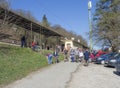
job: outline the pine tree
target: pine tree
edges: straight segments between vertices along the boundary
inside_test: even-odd
[[[46,15],[44,15],[42,21],[42,25],[46,27],[49,27],[50,25],[47,19]]]

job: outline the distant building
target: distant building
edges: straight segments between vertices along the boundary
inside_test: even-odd
[[[68,49],[71,47],[74,48],[73,41],[71,40],[65,40],[65,48]]]
[[[79,47],[80,48],[86,48],[86,46],[85,46],[79,42],[72,40],[67,40],[69,39],[65,40],[60,40],[64,43],[61,45],[64,45],[64,48],[69,49],[70,49],[70,47],[75,49],[75,48]]]

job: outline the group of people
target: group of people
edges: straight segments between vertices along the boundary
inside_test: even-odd
[[[71,60],[71,62],[80,62],[85,61],[83,62],[88,63],[89,58],[91,58],[91,60],[94,60],[95,58],[94,54],[89,52],[89,50],[87,49],[84,50],[80,48],[76,48],[76,49],[71,48],[67,49],[65,48],[63,49],[62,50],[62,51],[64,55],[64,60],[65,62]],[[53,57],[55,60],[54,59],[55,63],[58,63],[59,61],[58,57],[59,55],[60,50],[61,52],[61,47],[60,46],[56,46],[56,47],[53,53],[52,54],[50,53],[47,54],[48,62],[50,64],[54,63],[53,62]],[[26,42],[25,37],[24,35],[21,39],[21,47],[25,47],[26,46]],[[34,50],[36,45],[38,45],[38,43],[36,43],[33,41],[31,45],[33,50]],[[98,52],[100,53],[96,54],[96,58],[97,57],[100,55],[101,55],[102,52]],[[49,50],[49,47],[46,48]]]
[[[72,61],[70,62],[84,62],[84,65],[87,66],[88,66],[88,62],[90,57],[90,53],[88,49],[82,50],[84,49],[78,48],[75,49],[71,48],[69,50],[65,48],[64,48],[63,52],[64,56],[64,62],[66,62],[70,60]],[[46,55],[48,60],[48,64],[52,64],[54,60],[55,63],[59,63],[59,57],[58,59],[59,55],[59,51],[60,53],[59,49],[55,49],[53,53],[49,53]]]
[[[53,64],[53,62],[58,63],[59,63],[59,57],[58,59],[60,50],[58,46],[56,46],[56,47],[53,52],[54,53],[49,53],[46,55],[48,60],[48,64]]]
[[[83,62],[84,60],[85,64],[83,65],[88,65],[88,61],[90,57],[90,53],[88,49],[82,50],[84,49],[78,48],[75,49],[71,48],[68,50],[66,48],[63,50],[64,56],[64,60],[65,62],[71,60],[71,62]]]

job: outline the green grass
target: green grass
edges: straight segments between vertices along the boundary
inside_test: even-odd
[[[43,67],[48,66],[48,65],[45,55],[48,53],[52,53],[52,51],[49,51],[45,50],[40,53],[34,52],[29,48],[23,48],[7,45],[1,45],[0,43],[0,86],[5,85],[14,81],[18,79],[20,79],[24,77],[29,74],[29,73],[37,70]],[[63,55],[60,54],[59,59],[62,60],[63,60]]]

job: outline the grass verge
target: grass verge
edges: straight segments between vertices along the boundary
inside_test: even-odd
[[[24,77],[29,74],[29,73],[37,70],[43,67],[48,66],[48,65],[45,55],[49,52],[53,53],[51,52],[53,51],[49,51],[45,50],[44,51],[40,53],[34,52],[29,48],[24,48],[18,47],[7,45],[0,44],[0,86],[2,86],[12,82],[18,79],[20,79]],[[63,55],[60,54],[60,55],[59,59],[62,60],[63,60]]]

